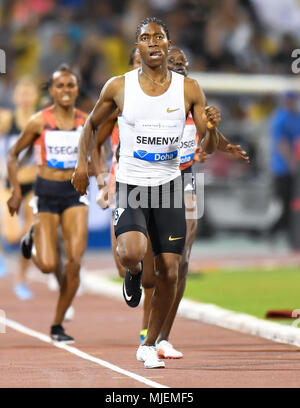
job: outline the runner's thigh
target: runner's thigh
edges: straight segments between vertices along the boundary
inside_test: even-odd
[[[87,224],[88,218],[88,207],[84,205],[74,206],[67,209],[62,213],[62,231],[63,235],[66,254],[67,259],[77,259],[79,260],[82,256],[86,248],[87,240],[88,228]]]

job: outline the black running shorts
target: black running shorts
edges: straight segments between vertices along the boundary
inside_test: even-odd
[[[35,195],[37,198],[37,207],[36,212],[48,212],[60,215],[67,209],[71,207],[77,206],[88,205],[87,199],[85,197],[81,197],[80,195],[74,188],[70,181],[61,181],[61,182],[49,180],[44,179],[38,176],[35,185]]]
[[[113,220],[116,237],[129,231],[141,231],[146,237],[149,234],[151,241],[153,252],[155,256],[161,253],[171,253],[182,254],[185,246],[186,228],[185,209],[183,195],[182,178],[178,178],[162,186],[148,187],[142,187],[120,183],[116,182],[116,208],[114,212]]]

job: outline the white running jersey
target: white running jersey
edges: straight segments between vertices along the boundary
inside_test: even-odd
[[[167,183],[180,175],[179,165],[180,161],[180,145],[185,123],[184,82],[184,76],[173,72],[170,86],[166,92],[158,96],[150,96],[144,93],[140,86],[139,81],[138,69],[125,73],[124,101],[123,114],[118,118],[120,141],[120,152],[119,165],[116,175],[117,182],[141,186],[161,185]]]
[[[180,147],[180,171],[192,165],[195,152],[198,143],[198,139],[197,130],[191,114],[191,112],[189,112],[186,122]]]

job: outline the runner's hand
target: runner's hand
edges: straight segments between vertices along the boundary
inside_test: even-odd
[[[106,184],[100,188],[97,194],[96,201],[99,206],[103,209],[105,209],[109,207],[109,203],[108,188]]]
[[[80,195],[84,195],[88,192],[86,191],[89,184],[89,179],[88,175],[86,171],[80,171],[79,169],[75,169],[75,170],[72,176],[71,182],[74,187],[80,194]]]
[[[207,106],[204,111],[202,115],[202,118],[206,124],[207,128],[210,129],[215,129],[219,124],[221,120],[221,115],[219,109],[214,106]]]
[[[198,162],[203,163],[207,159],[208,155],[203,149],[202,146],[198,146],[195,151],[194,158],[193,157],[193,162],[197,161]]]
[[[7,204],[9,211],[10,215],[12,216],[15,214],[17,214],[20,206],[21,205],[22,197],[21,193],[13,192],[10,198],[8,199]]]
[[[241,150],[241,146],[239,145],[228,144],[226,147],[226,152],[230,153],[231,155],[237,159],[241,159],[246,162],[249,163],[250,163],[249,157],[247,155],[246,151]]]

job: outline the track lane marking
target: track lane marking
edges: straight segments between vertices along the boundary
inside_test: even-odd
[[[180,303],[178,310],[178,316],[223,328],[267,339],[271,341],[283,344],[287,344],[300,347],[300,330],[298,328],[264,320],[248,314],[235,312],[212,304],[196,302],[184,297]],[[121,285],[112,281],[98,273],[97,270],[91,270],[84,274],[82,278],[85,293],[96,294],[123,300]]]
[[[240,313],[219,307],[213,304],[195,302],[184,297],[180,303],[178,310],[178,316],[223,328],[263,338],[278,343],[291,345],[300,348],[300,332],[299,328],[265,320],[245,313]],[[124,301],[120,284],[109,280],[109,278],[103,276],[98,272],[101,270],[90,270],[85,272],[82,276],[83,291],[88,294],[101,295],[112,298],[118,299]],[[37,280],[40,278],[35,275],[32,280]]]
[[[47,335],[43,333],[33,330],[19,323],[8,318],[4,319],[0,315],[0,323],[4,324],[14,330],[38,339],[43,342],[50,344],[57,348],[65,350],[81,358],[92,362],[116,372],[123,375],[131,378],[139,382],[154,388],[169,388],[169,387],[150,380],[141,376],[119,367],[106,361],[92,356],[72,346],[55,342]]]

